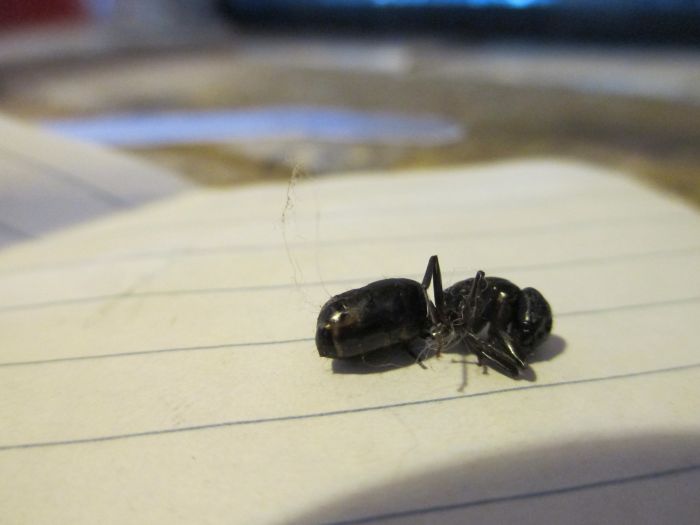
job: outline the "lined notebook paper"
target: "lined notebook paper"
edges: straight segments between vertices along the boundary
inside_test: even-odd
[[[173,194],[187,187],[187,183],[168,171],[94,145],[83,144],[67,140],[0,116],[0,243],[0,247],[19,241],[25,241],[55,230]]]
[[[557,523],[695,523],[700,509],[700,357],[696,333],[700,310],[700,219],[696,211],[614,173],[571,162],[530,161],[389,175],[378,173],[337,176],[298,185],[287,208],[287,186],[271,185],[219,192],[193,191],[12,248],[0,254],[0,514],[6,523]],[[553,332],[523,381],[480,370],[471,357],[451,352],[420,367],[390,353],[369,363],[338,363],[318,356],[312,339],[319,307],[332,295],[384,277],[420,278],[430,255],[439,254],[446,286],[480,270],[540,289],[556,313]]]

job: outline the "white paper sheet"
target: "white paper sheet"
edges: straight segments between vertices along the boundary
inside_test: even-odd
[[[152,200],[173,194],[189,186],[184,181],[168,171],[97,146],[70,141],[41,131],[31,126],[0,116],[0,247],[19,241],[34,238],[46,233]]]
[[[374,523],[695,523],[700,507],[696,489],[700,480],[700,357],[696,337],[700,308],[700,220],[696,211],[614,173],[575,163],[543,160],[397,174],[372,173],[338,176],[299,185],[281,223],[288,188],[278,184],[217,192],[195,191],[4,251],[0,258],[0,514],[7,523]],[[319,358],[313,343],[316,315],[329,296],[383,277],[420,277],[431,254],[439,254],[445,286],[482,270],[543,291],[555,311],[554,329],[525,380],[515,381],[492,371],[485,375],[469,356],[464,386],[462,356],[454,352],[426,362],[427,370],[391,354],[386,359],[406,366],[368,366]]]

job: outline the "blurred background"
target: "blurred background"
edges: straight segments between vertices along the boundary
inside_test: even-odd
[[[149,0],[0,0],[0,111],[69,136],[113,146],[172,168],[200,184],[224,186],[288,178],[295,165],[314,175],[351,170],[408,168],[470,163],[521,157],[553,156],[585,160],[628,171],[699,205],[700,199],[700,0]]]

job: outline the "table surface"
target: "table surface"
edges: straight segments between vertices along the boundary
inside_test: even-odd
[[[237,108],[273,106],[313,106],[440,116],[462,124],[467,131],[461,139],[445,144],[343,144],[320,140],[268,140],[245,144],[195,144],[134,148],[133,153],[173,168],[202,185],[229,185],[288,178],[295,165],[314,175],[351,170],[405,168],[474,163],[520,157],[553,156],[584,160],[628,172],[699,205],[700,193],[700,51],[684,49],[642,49],[538,45],[517,43],[481,44],[428,40],[278,37],[242,35],[207,45],[42,59],[0,64],[0,111],[29,120],[100,115],[104,113]]]

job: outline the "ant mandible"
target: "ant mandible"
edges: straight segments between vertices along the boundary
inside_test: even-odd
[[[432,340],[437,343],[437,352],[461,341],[476,355],[478,361],[514,378],[520,375],[538,345],[546,339],[552,328],[552,313],[549,304],[540,292],[533,288],[520,288],[506,279],[495,277],[486,277],[483,271],[444,290],[437,256],[433,255],[429,260],[422,282],[402,278],[384,279],[333,297],[322,307],[318,319],[315,339],[319,354],[324,357],[343,359],[361,355],[399,344],[407,344],[417,339]],[[433,301],[427,296],[431,280],[433,285]]]

